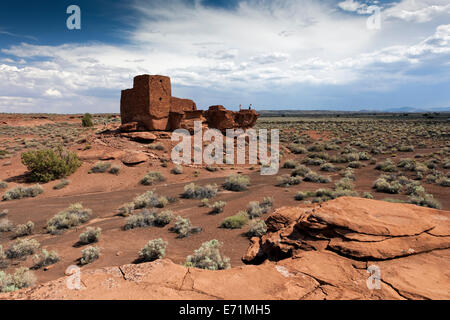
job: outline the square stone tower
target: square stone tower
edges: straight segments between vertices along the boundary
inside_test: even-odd
[[[171,105],[171,83],[169,77],[157,75],[142,75],[134,77],[133,89],[123,90],[121,96],[121,113],[122,123],[137,123],[137,130],[168,130],[168,122]]]

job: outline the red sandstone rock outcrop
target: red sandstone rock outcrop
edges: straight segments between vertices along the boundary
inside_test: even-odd
[[[169,77],[157,75],[142,75],[134,77],[134,84],[132,89],[123,90],[121,97],[121,113],[122,125],[120,129],[122,132],[145,131],[170,131],[181,128],[192,131],[194,126],[194,121],[206,122],[210,128],[215,128],[222,130],[236,128],[249,128],[255,125],[258,115],[255,110],[242,110],[238,112],[227,110],[222,106],[211,106],[208,111],[198,110],[194,101],[187,99],[182,99],[171,96],[171,83]]]
[[[208,111],[205,111],[205,117],[207,118],[208,126],[211,128],[215,128],[222,131],[227,129],[231,129],[240,128],[245,129],[253,127],[256,123],[258,116],[255,110],[240,110],[239,112],[235,112],[228,110],[224,107],[220,105],[215,106],[211,106]]]
[[[450,299],[450,212],[424,208],[418,206],[355,198],[344,197],[310,208],[280,208],[266,219],[269,231],[260,239],[254,237],[246,259],[265,261],[261,264],[238,267],[223,271],[213,271],[188,268],[173,263],[169,260],[159,260],[149,263],[82,271],[82,288],[78,290],[69,290],[66,285],[67,277],[12,293],[0,294],[0,299]],[[369,274],[367,270],[368,266],[377,266],[380,271],[380,289],[370,289],[367,285]]]

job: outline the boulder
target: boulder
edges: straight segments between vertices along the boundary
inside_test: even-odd
[[[138,129],[138,122],[129,122],[127,123],[123,123],[119,128],[120,131],[123,132],[128,132],[137,131]]]
[[[67,277],[9,293],[0,293],[0,299],[215,299],[228,300],[251,299],[262,300],[375,299],[403,300],[410,299],[450,299],[450,279],[448,271],[450,267],[450,251],[448,243],[450,230],[450,212],[409,205],[349,197],[343,197],[322,204],[309,207],[280,208],[266,218],[268,233],[261,238],[253,237],[245,259],[260,264],[235,267],[227,270],[217,271],[188,268],[166,259],[159,259],[150,263],[133,264],[84,271],[80,290],[70,290],[66,284]],[[379,286],[374,288],[367,284],[375,284],[367,268],[379,270],[377,281]]]
[[[152,142],[158,139],[157,138],[153,133],[149,132],[132,132],[130,133],[122,133],[121,135],[135,141],[144,142]]]
[[[143,153],[137,152],[131,152],[123,155],[120,159],[125,165],[134,165],[145,162],[148,160],[148,156]]]
[[[279,259],[294,255],[300,250],[320,250],[324,248],[353,259],[386,260],[421,253],[450,248],[450,212],[416,206],[409,204],[399,204],[353,197],[342,197],[311,208],[281,208],[277,210],[267,218],[268,233],[261,238],[260,245],[266,256],[270,259]]]

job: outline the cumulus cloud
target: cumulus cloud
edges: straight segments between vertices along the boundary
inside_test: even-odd
[[[120,90],[131,86],[133,76],[144,73],[171,75],[175,95],[184,88],[190,88],[189,97],[206,104],[226,103],[233,91],[242,95],[247,92],[264,91],[296,85],[350,85],[366,80],[384,87],[390,79],[393,88],[397,81],[418,81],[423,74],[412,74],[411,70],[431,65],[435,67],[447,63],[440,60],[449,54],[449,25],[433,26],[408,40],[401,34],[397,37],[393,36],[395,28],[405,26],[405,20],[394,15],[401,11],[407,0],[392,5],[382,10],[394,21],[375,34],[366,28],[366,17],[360,14],[350,15],[342,11],[361,13],[368,5],[348,0],[333,4],[329,1],[297,0],[241,0],[232,11],[205,6],[200,2],[191,5],[184,1],[135,1],[136,18],[130,31],[120,35],[129,40],[121,45],[98,43],[65,44],[53,46],[24,43],[1,49],[4,58],[0,61],[0,111],[17,110],[44,112],[50,110],[69,111],[118,111]],[[222,100],[205,99],[204,88],[217,93]]]
[[[45,91],[44,95],[50,97],[62,97],[62,96],[61,92],[56,89],[50,88],[49,89]]]
[[[399,19],[410,22],[415,22],[422,23],[431,21],[434,18],[440,15],[450,15],[450,3],[446,0],[423,0],[419,1],[413,0],[403,0],[391,7],[386,9],[384,13],[387,18],[394,18]]]
[[[286,61],[289,57],[289,55],[284,53],[276,52],[272,52],[274,53],[268,53],[255,56],[251,57],[250,60],[255,63],[260,64],[272,64],[274,63]]]
[[[367,5],[354,0],[346,0],[339,3],[338,2],[338,7],[339,7],[343,10],[347,11],[354,12],[362,8]]]

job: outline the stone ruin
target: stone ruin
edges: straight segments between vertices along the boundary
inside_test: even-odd
[[[254,126],[259,115],[253,110],[244,109],[237,112],[231,111],[220,105],[212,106],[206,111],[198,110],[194,101],[187,99],[176,98],[171,95],[171,81],[169,77],[158,75],[139,75],[134,78],[133,89],[122,90],[120,108],[122,124],[120,128],[121,132],[148,131],[172,131],[178,129],[186,129],[192,132],[194,127],[194,121],[201,121],[204,127],[215,128],[221,131],[228,129],[240,128],[245,129],[250,128]]]

